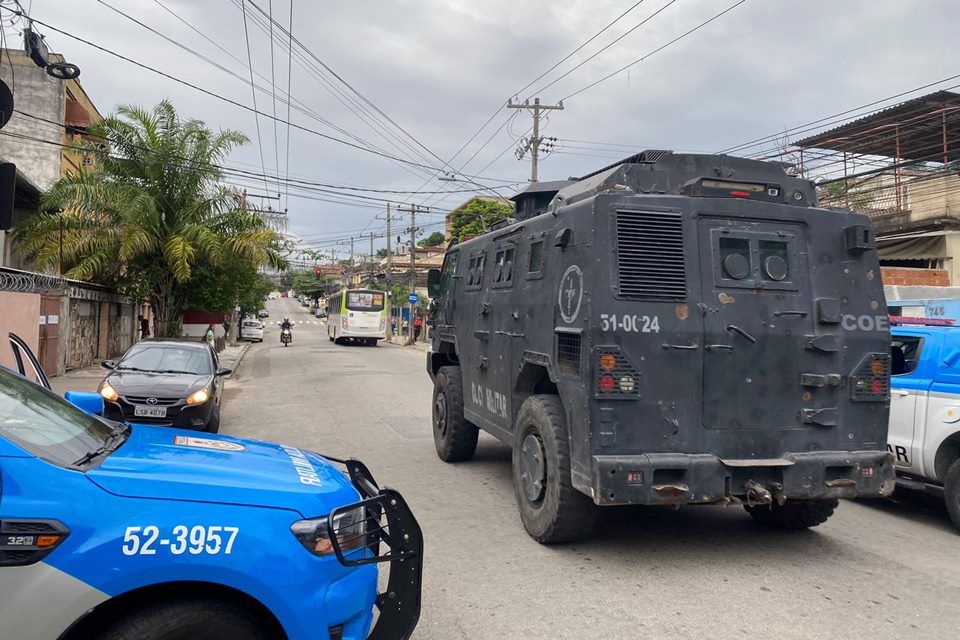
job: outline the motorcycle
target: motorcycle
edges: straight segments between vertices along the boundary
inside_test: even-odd
[[[292,340],[292,335],[290,329],[284,328],[281,332],[281,340],[282,344],[286,347]]]

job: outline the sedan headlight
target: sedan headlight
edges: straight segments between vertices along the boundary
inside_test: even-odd
[[[204,388],[197,391],[187,398],[187,404],[192,405],[202,404],[206,402],[209,398],[209,392],[207,388]]]
[[[105,400],[112,401],[116,401],[119,399],[119,395],[117,391],[105,381],[101,385],[99,393]]]
[[[364,507],[349,508],[333,517],[333,529],[339,546],[342,552],[362,548],[366,544]],[[294,522],[291,526],[291,531],[303,546],[312,553],[319,556],[326,556],[334,553],[333,545],[328,533],[328,517],[322,517]]]

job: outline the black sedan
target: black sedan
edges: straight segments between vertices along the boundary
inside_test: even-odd
[[[147,339],[132,346],[119,362],[107,360],[101,365],[112,371],[101,383],[99,392],[105,401],[105,418],[119,421],[200,430],[215,433],[219,431],[220,407],[224,376],[232,372],[228,368],[220,368],[215,351],[204,342],[191,342],[171,340]]]

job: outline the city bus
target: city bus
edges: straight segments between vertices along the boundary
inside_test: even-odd
[[[387,313],[384,292],[365,289],[346,289],[328,297],[327,306],[327,330],[329,339],[337,344],[342,344],[350,339],[371,346],[376,346],[378,341],[386,338]]]

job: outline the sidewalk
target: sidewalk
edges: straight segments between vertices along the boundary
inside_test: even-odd
[[[407,345],[400,341],[402,339],[395,336],[393,342],[389,342],[385,340],[380,341],[380,344],[395,347],[406,347],[416,349],[424,352],[428,352],[431,350],[431,346],[429,342],[416,342],[411,345]]]
[[[78,369],[71,370],[62,376],[55,377],[50,380],[53,391],[60,395],[68,390],[94,392],[98,390],[99,384],[108,373],[98,361],[93,365]],[[236,369],[252,343],[248,342],[241,342],[234,345],[228,346],[218,354],[220,366],[225,368]]]

